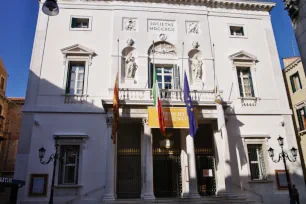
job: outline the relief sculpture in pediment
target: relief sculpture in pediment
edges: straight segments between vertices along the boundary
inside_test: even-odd
[[[154,48],[154,54],[167,55],[176,55],[175,47],[173,45],[165,43],[161,43],[157,45]],[[152,50],[153,52],[153,49]]]

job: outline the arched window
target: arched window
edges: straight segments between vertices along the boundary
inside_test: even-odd
[[[175,46],[165,41],[160,41],[151,45],[148,51],[149,61],[148,67],[149,71],[148,72],[148,76],[149,82],[148,87],[151,88],[153,84],[153,78],[154,68],[156,71],[158,84],[160,89],[179,89],[180,87],[180,75],[179,68],[177,65],[177,54]]]

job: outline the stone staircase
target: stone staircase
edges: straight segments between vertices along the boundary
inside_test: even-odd
[[[115,201],[102,201],[102,203],[109,204],[182,204],[186,203],[201,204],[260,204],[255,201],[249,200],[244,195],[228,194],[227,195],[215,196],[211,196],[203,197],[195,199],[187,198],[159,198],[155,200],[151,200],[133,199],[119,199]]]

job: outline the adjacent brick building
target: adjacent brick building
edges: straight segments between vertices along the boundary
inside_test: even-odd
[[[6,86],[8,75],[5,69],[3,62],[0,57],[0,142],[0,175],[5,176],[12,177],[14,173],[15,163],[19,137],[20,129],[20,125],[22,114],[22,107],[24,103],[24,98],[10,98],[5,95],[6,90]]]

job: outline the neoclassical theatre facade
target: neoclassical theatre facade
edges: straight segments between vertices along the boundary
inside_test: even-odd
[[[284,137],[284,149],[291,157],[290,148],[297,147],[292,120],[292,113],[288,103],[271,22],[270,12],[276,4],[269,2],[210,0],[129,1],[75,0],[58,0],[60,12],[57,16],[48,17],[41,12],[41,0],[31,63],[14,179],[26,180],[26,187],[19,189],[19,203],[47,203],[54,188],[54,203],[113,203],[125,201],[132,203],[174,201],[186,203],[206,202],[225,203],[233,199],[242,202],[289,203],[289,198],[283,162],[274,163],[267,152],[270,147],[275,149],[275,161],[281,149],[276,138]],[[189,83],[198,126],[197,135],[193,138],[189,135],[188,122],[184,100],[184,73],[186,73]],[[154,68],[157,75],[166,126],[166,136],[161,135],[153,102],[152,90]],[[118,72],[119,78],[120,115],[117,142],[113,144],[111,132],[114,83]],[[295,162],[287,164],[290,174],[290,179],[300,192],[306,191],[299,154]],[[54,187],[52,187],[53,161],[44,166],[40,161],[46,161],[55,152],[58,157],[54,172]],[[216,87],[223,100],[222,104],[216,103]],[[43,146],[46,150],[44,158],[39,159],[39,149]],[[305,195],[300,193],[301,204]]]

